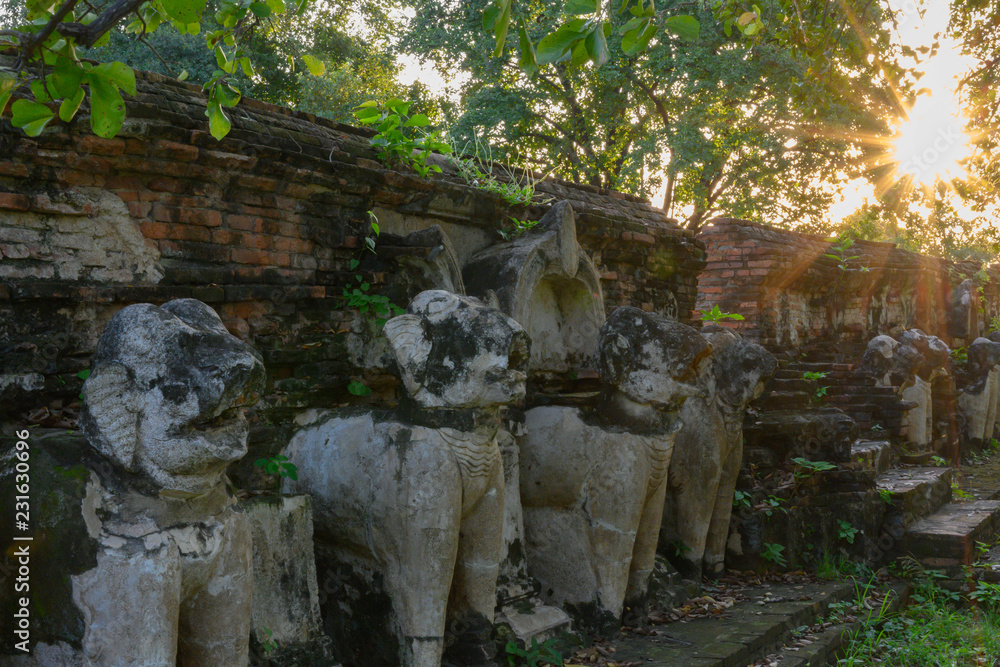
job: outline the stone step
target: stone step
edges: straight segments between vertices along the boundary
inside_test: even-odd
[[[890,441],[858,440],[852,444],[851,453],[852,461],[861,462],[867,468],[873,470],[880,475],[884,474],[893,464],[894,453]]]
[[[786,644],[796,628],[810,625],[827,614],[830,604],[851,598],[855,593],[854,584],[840,582],[802,585],[773,585],[750,592],[751,600],[738,603],[718,618],[699,618],[686,622],[655,626],[659,634],[648,636],[624,635],[614,643],[614,660],[619,663],[639,662],[648,667],[742,667]]]
[[[951,499],[952,468],[939,467],[902,467],[889,470],[876,480],[876,488],[882,491],[888,491],[891,502],[889,512],[900,516],[904,527],[908,527],[921,518],[931,514]]]
[[[980,500],[976,501],[948,503],[935,513],[913,524],[904,536],[904,549],[927,567],[942,568],[972,564],[977,558],[976,542],[993,544],[1000,529],[1000,500]]]
[[[853,621],[832,626],[825,629],[813,631],[808,630],[795,641],[779,649],[769,656],[770,667],[825,667],[831,664],[837,664],[836,659],[842,655],[845,644],[862,626],[861,621]],[[911,591],[908,582],[895,582],[889,586],[891,594],[884,607],[878,606],[868,611],[867,621],[881,614],[888,616],[897,611],[907,603]]]

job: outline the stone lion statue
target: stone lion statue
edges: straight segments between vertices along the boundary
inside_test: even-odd
[[[251,538],[245,515],[236,513],[226,483],[225,468],[246,453],[248,426],[242,408],[255,402],[263,388],[264,366],[257,352],[229,333],[211,307],[192,299],[179,299],[160,306],[139,303],[122,309],[108,324],[98,342],[90,375],[84,385],[81,425],[91,447],[88,464],[94,473],[83,512],[90,537],[98,543],[96,567],[72,578],[74,601],[86,621],[83,647],[86,665],[161,665],[246,666],[248,659],[251,607]]]
[[[363,590],[354,601],[340,594],[324,615],[330,631],[358,664],[401,664],[419,667],[439,667],[448,630],[450,659],[464,666],[490,663],[489,631],[494,619],[496,581],[500,560],[504,499],[503,467],[497,442],[501,406],[524,398],[529,337],[514,320],[479,300],[435,289],[417,294],[405,314],[389,320],[384,328],[399,367],[405,392],[397,412],[352,414],[329,412],[304,415],[298,421],[309,423],[294,436],[284,452],[298,468],[298,481],[285,480],[285,490],[313,494],[320,570],[335,571],[350,591]],[[394,647],[380,649],[373,631],[390,618]],[[388,597],[388,609],[371,603]]]
[[[711,363],[704,367],[699,380],[702,391],[685,402],[679,414],[683,425],[676,439],[671,466],[668,499],[669,515],[664,517],[662,536],[663,541],[679,540],[686,548],[674,561],[683,574],[700,579],[703,566],[710,575],[722,574],[734,493],[743,454],[743,422],[749,403],[763,392],[764,386],[776,370],[777,360],[760,345],[742,338],[739,334],[718,326],[702,328],[702,335],[713,348]],[[667,548],[668,555],[673,556],[674,549]]]
[[[586,408],[543,405],[526,412],[526,434],[521,441],[521,493],[524,515],[527,560],[531,574],[538,579],[548,600],[571,611],[580,623],[601,633],[613,631],[619,626],[625,602],[644,599],[653,567],[674,440],[679,427],[678,412],[687,397],[697,393],[698,369],[711,353],[711,346],[692,328],[629,306],[616,309],[603,325],[599,337],[599,370],[606,387],[595,405]]]

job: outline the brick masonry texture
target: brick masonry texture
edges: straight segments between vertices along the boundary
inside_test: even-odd
[[[895,334],[904,329],[917,328],[940,337],[951,345],[971,343],[955,335],[949,321],[954,290],[983,267],[973,262],[956,263],[903,250],[890,243],[856,241],[846,254],[855,257],[844,272],[833,257],[833,244],[823,237],[782,230],[742,220],[720,217],[704,228],[698,236],[706,245],[706,266],[700,275],[696,310],[707,310],[717,305],[723,312],[740,313],[746,320],[722,322],[752,337],[774,352],[796,351],[818,361],[859,361],[869,339],[879,334]],[[973,330],[1000,314],[1000,266],[988,267],[989,280],[973,308]]]
[[[372,209],[415,230],[437,225],[481,247],[501,240],[496,232],[510,216],[536,221],[555,201],[570,200],[577,214],[578,239],[598,265],[607,310],[626,304],[690,320],[705,252],[702,243],[640,197],[548,179],[537,184],[535,205],[511,208],[495,196],[466,185],[443,159],[444,175],[429,180],[381,166],[369,145],[371,132],[248,99],[232,111],[233,130],[221,143],[208,135],[204,93],[199,88],[153,74],[138,73],[138,95],[128,99],[128,117],[118,138],[104,139],[89,134],[86,110],[70,125],[53,124],[40,138],[28,138],[6,120],[0,122],[0,422],[18,422],[26,412],[59,400],[74,401],[98,335],[112,314],[129,303],[193,296],[215,307],[231,331],[260,349],[269,367],[269,393],[256,425],[258,435],[305,407],[394,401],[395,381],[380,349],[366,349],[357,333],[375,334],[375,323],[362,321],[342,300],[342,290],[361,274],[373,293],[384,292],[405,307],[405,291],[393,282],[401,268],[391,253],[362,251]],[[363,400],[346,392],[351,379],[363,379],[376,393]],[[363,265],[352,271],[348,264],[359,257]]]

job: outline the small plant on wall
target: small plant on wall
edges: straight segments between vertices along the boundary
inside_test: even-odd
[[[763,559],[782,568],[787,565],[787,561],[783,553],[786,549],[783,545],[775,543],[763,543],[760,555]]]
[[[717,304],[710,311],[701,311],[701,321],[713,324],[717,324],[724,319],[730,319],[736,321],[742,321],[745,319],[742,315],[734,313],[727,313],[722,311]]]
[[[424,178],[431,173],[442,173],[442,168],[437,165],[431,165],[426,162],[433,151],[449,155],[453,150],[438,130],[429,130],[430,121],[425,114],[409,114],[409,110],[413,103],[392,98],[388,100],[381,107],[377,101],[368,101],[359,106],[355,113],[356,118],[361,124],[375,126],[376,134],[369,142],[377,149],[379,159],[388,166],[399,165],[411,168]]]

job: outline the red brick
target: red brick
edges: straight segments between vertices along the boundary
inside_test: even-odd
[[[127,205],[132,216],[138,218],[145,218],[149,216],[152,206],[152,204],[148,202],[127,202]]]
[[[0,162],[0,175],[16,177],[25,177],[29,176],[29,171],[25,164],[13,162]]]
[[[211,230],[200,226],[184,224],[171,224],[169,233],[167,238],[174,240],[189,241],[204,243],[211,243],[212,239]]]
[[[177,210],[177,220],[183,223],[200,225],[206,227],[216,227],[221,225],[222,221],[222,216],[220,212],[208,209],[181,208]]]
[[[30,198],[26,195],[14,193],[0,192],[0,208],[10,210],[16,210],[25,211],[29,210],[31,203]]]
[[[144,237],[151,239],[167,239],[172,225],[161,222],[146,221],[141,224],[140,228]]]
[[[103,155],[120,155],[124,153],[125,149],[125,141],[119,138],[104,138],[91,135],[82,135],[76,141],[76,148],[82,153],[87,153]]]
[[[178,179],[163,177],[156,177],[149,180],[147,185],[150,190],[157,191],[162,191],[176,193],[184,192],[187,188],[187,183]]]
[[[239,248],[233,248],[231,256],[234,263],[245,264],[259,265],[264,263],[265,256],[264,253],[258,250],[241,247]]]
[[[255,227],[255,221],[253,218],[241,215],[227,214],[225,220],[227,224],[230,228],[248,231],[252,231]]]
[[[194,146],[166,140],[159,140],[153,148],[152,155],[158,157],[181,161],[192,161],[198,158],[199,153],[199,149]]]
[[[212,238],[212,242],[224,245],[241,245],[243,236],[242,232],[225,229],[212,229],[211,232]]]

